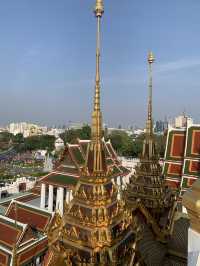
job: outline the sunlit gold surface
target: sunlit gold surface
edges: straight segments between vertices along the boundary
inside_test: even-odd
[[[92,114],[92,121],[91,130],[92,136],[91,143],[89,147],[87,156],[85,173],[101,174],[105,172],[106,172],[105,153],[105,149],[104,145],[102,141],[102,116],[100,104],[100,20],[102,16],[104,10],[103,5],[103,1],[101,0],[97,0],[96,3],[95,12],[97,19],[97,33],[96,56],[96,70],[95,85],[94,106]]]
[[[94,11],[96,16],[99,17],[101,17],[104,12],[104,7],[103,0],[96,0],[96,3]]]
[[[168,235],[172,232],[174,215],[176,208],[176,202],[175,197],[169,189],[165,185],[164,180],[161,176],[161,167],[159,163],[159,156],[156,151],[156,149],[153,131],[152,106],[152,64],[155,60],[152,51],[148,55],[148,88],[149,92],[148,99],[148,113],[147,117],[146,126],[145,138],[143,144],[143,149],[140,161],[136,168],[136,172],[130,179],[130,183],[127,187],[125,194],[126,203],[133,212],[134,213],[138,211],[146,217],[147,223],[151,224],[152,229],[154,233],[159,241],[164,242],[167,240]],[[160,226],[159,222],[163,213],[168,213],[168,217],[164,219],[165,221],[164,225]]]
[[[152,51],[150,51],[148,55],[148,60],[149,64],[152,64],[155,60],[155,59],[154,55]]]
[[[108,166],[106,162],[105,151],[105,143],[102,139],[102,117],[100,105],[100,20],[104,11],[102,0],[97,0],[95,10],[97,22],[96,69],[94,103],[92,115],[92,124],[91,128],[92,132],[91,141],[88,148],[85,166],[82,171],[81,176],[73,192],[73,200],[65,208],[64,215],[61,222],[59,215],[56,217],[52,225],[49,229],[48,234],[50,248],[55,255],[56,262],[52,262],[52,265],[62,265],[63,259],[59,258],[58,254],[62,254],[62,258],[66,260],[68,266],[73,259],[74,265],[87,266],[101,265],[104,266],[108,265],[115,266],[119,261],[121,265],[130,266],[130,261],[134,263],[136,260],[134,247],[138,239],[135,232],[137,226],[137,233],[139,230],[136,220],[132,219],[131,213],[126,207],[123,200],[118,200],[118,187],[115,180],[116,175],[113,166]]]

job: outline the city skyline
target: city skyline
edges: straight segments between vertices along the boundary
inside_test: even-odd
[[[0,85],[2,96],[0,102],[0,109],[1,115],[0,124],[6,124],[12,121],[31,121],[43,124],[66,124],[69,120],[90,122],[91,96],[94,86],[94,69],[95,61],[90,50],[95,51],[95,36],[90,32],[95,32],[95,22],[90,19],[88,15],[93,5],[93,1],[79,2],[62,0],[58,4],[53,1],[29,2],[23,0],[18,3],[13,3],[11,7],[8,2],[2,4],[0,20],[0,28],[3,37],[0,44],[0,68],[1,72]],[[147,73],[146,54],[150,48],[155,53],[156,61],[153,67],[154,106],[153,115],[155,120],[164,119],[165,115],[173,117],[185,111],[197,121],[199,116],[198,103],[199,89],[198,91],[199,77],[200,54],[198,57],[199,37],[193,33],[198,30],[198,10],[200,3],[181,1],[181,8],[178,0],[162,4],[157,0],[151,3],[126,1],[122,6],[119,0],[106,2],[107,8],[104,18],[102,47],[103,55],[101,59],[102,63],[102,90],[104,122],[112,126],[120,124],[124,126],[136,124],[142,128],[145,124],[147,96]],[[191,19],[185,20],[186,16]]]

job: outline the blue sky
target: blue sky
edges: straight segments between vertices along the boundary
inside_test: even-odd
[[[12,121],[30,121],[53,125],[64,124],[70,121],[90,121],[94,85],[96,22],[92,12],[95,0],[18,0],[2,0],[0,11],[0,96],[0,125]],[[148,50],[153,50],[157,59],[154,65],[154,119],[163,119],[165,115],[172,117],[185,110],[198,122],[200,115],[199,101],[200,95],[200,37],[199,32],[200,16],[200,1],[176,0],[161,1],[157,0],[122,0],[105,0],[105,12],[102,23],[102,54],[101,59],[102,93],[102,107],[104,114],[104,121],[113,126],[120,124],[124,126],[136,124],[143,127],[146,114],[147,86],[147,66],[146,59]]]

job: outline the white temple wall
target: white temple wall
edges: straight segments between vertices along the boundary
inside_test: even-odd
[[[36,181],[34,180],[30,180],[25,177],[21,177],[23,178],[19,178],[14,182],[10,184],[6,184],[4,187],[0,187],[0,200],[1,198],[1,194],[6,191],[10,194],[15,194],[20,192],[19,190],[19,186],[21,183],[25,183],[26,185],[25,191],[27,191],[33,188],[35,184]]]

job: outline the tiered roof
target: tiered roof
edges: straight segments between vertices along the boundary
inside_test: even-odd
[[[50,185],[65,187],[73,189],[77,183],[86,162],[87,150],[91,140],[82,140],[78,139],[76,144],[67,144],[63,153],[57,165],[53,171],[41,179],[41,183],[52,184]],[[103,139],[105,146],[106,164],[113,167],[115,171],[115,176],[124,176],[129,174],[129,170],[122,166],[120,162],[117,157],[117,155],[114,150],[110,141],[105,142]]]
[[[145,139],[143,145],[143,152],[138,165],[136,168],[136,172],[130,179],[130,183],[125,191],[126,204],[131,208],[133,215],[137,217],[141,225],[141,238],[138,242],[136,248],[138,251],[141,263],[148,266],[159,265],[169,265],[186,266],[187,262],[187,232],[189,224],[187,219],[181,218],[176,214],[176,197],[172,191],[166,186],[165,181],[161,173],[161,168],[158,155],[156,151],[155,142],[153,134],[152,115],[152,103],[151,99],[152,95],[152,79],[150,75],[150,88],[148,108],[148,114]],[[178,134],[179,145],[177,149],[171,151],[170,156],[179,158],[180,150],[182,149],[181,142],[182,138]],[[150,65],[153,60],[149,60]],[[151,53],[149,58],[152,58]]]
[[[167,184],[171,187],[180,191],[181,196],[187,189],[187,188],[191,187],[195,180],[200,177],[200,125],[188,125],[187,128],[180,128],[182,129],[174,128],[170,128],[168,131],[167,141],[165,155],[165,159],[164,164],[163,171]]]
[[[45,253],[47,249],[47,237],[45,233],[47,226],[51,222],[52,218],[52,214],[47,211],[39,209],[23,203],[13,200],[10,204],[6,212],[5,216],[0,215],[0,265],[4,266],[6,265],[10,265],[11,261],[15,260],[17,265],[24,265],[32,260],[33,256],[35,257],[40,254]]]
[[[40,209],[37,207],[23,203],[14,201],[12,201],[6,212],[6,216],[12,219],[16,219],[16,216],[19,222],[29,224],[31,227],[36,229],[36,230],[44,233],[46,230],[52,218],[52,214],[44,209]]]
[[[136,168],[136,172],[130,179],[130,184],[128,184],[126,189],[125,194],[126,201],[128,205],[132,210],[134,215],[136,213],[140,213],[139,218],[141,220],[151,224],[153,231],[157,238],[161,241],[166,241],[171,230],[172,224],[176,203],[174,196],[171,191],[167,188],[161,175],[161,167],[159,163],[159,158],[157,153],[156,148],[153,131],[152,106],[152,79],[151,66],[154,61],[154,57],[151,52],[148,57],[149,69],[149,86],[148,109],[148,113],[146,125],[146,129],[145,138],[143,144],[143,151],[141,156],[140,161]]]
[[[0,207],[8,207],[12,200],[15,200],[21,202],[25,202],[23,203],[29,202],[36,199],[40,197],[39,195],[28,191],[26,192],[22,192],[15,194],[11,195],[13,196],[7,197],[5,198],[0,200]]]
[[[58,167],[66,168],[69,174],[69,167],[77,170],[79,177],[73,192],[73,199],[66,208],[62,222],[56,222],[54,226],[49,231],[49,242],[54,253],[53,260],[50,264],[48,258],[46,265],[72,265],[76,266],[81,265],[131,265],[135,261],[133,246],[136,241],[136,235],[132,228],[133,224],[131,215],[125,208],[123,202],[118,200],[118,187],[113,179],[117,176],[127,174],[128,171],[120,165],[115,153],[110,143],[106,143],[102,138],[102,114],[100,108],[100,75],[99,70],[100,48],[100,19],[104,11],[103,0],[96,0],[95,13],[97,20],[97,40],[96,63],[96,71],[94,105],[92,116],[91,141],[79,141],[79,145],[68,145],[68,152],[63,157],[66,164]],[[52,257],[50,256],[50,262]]]
[[[188,219],[183,218],[179,218],[181,219],[176,220],[173,229],[172,234],[167,244],[162,243],[157,241],[149,226],[147,224],[143,224],[144,228],[144,233],[141,239],[138,244],[138,249],[141,255],[144,265],[151,266],[161,265],[166,266],[187,266],[187,242],[188,244],[187,238],[189,223]]]

